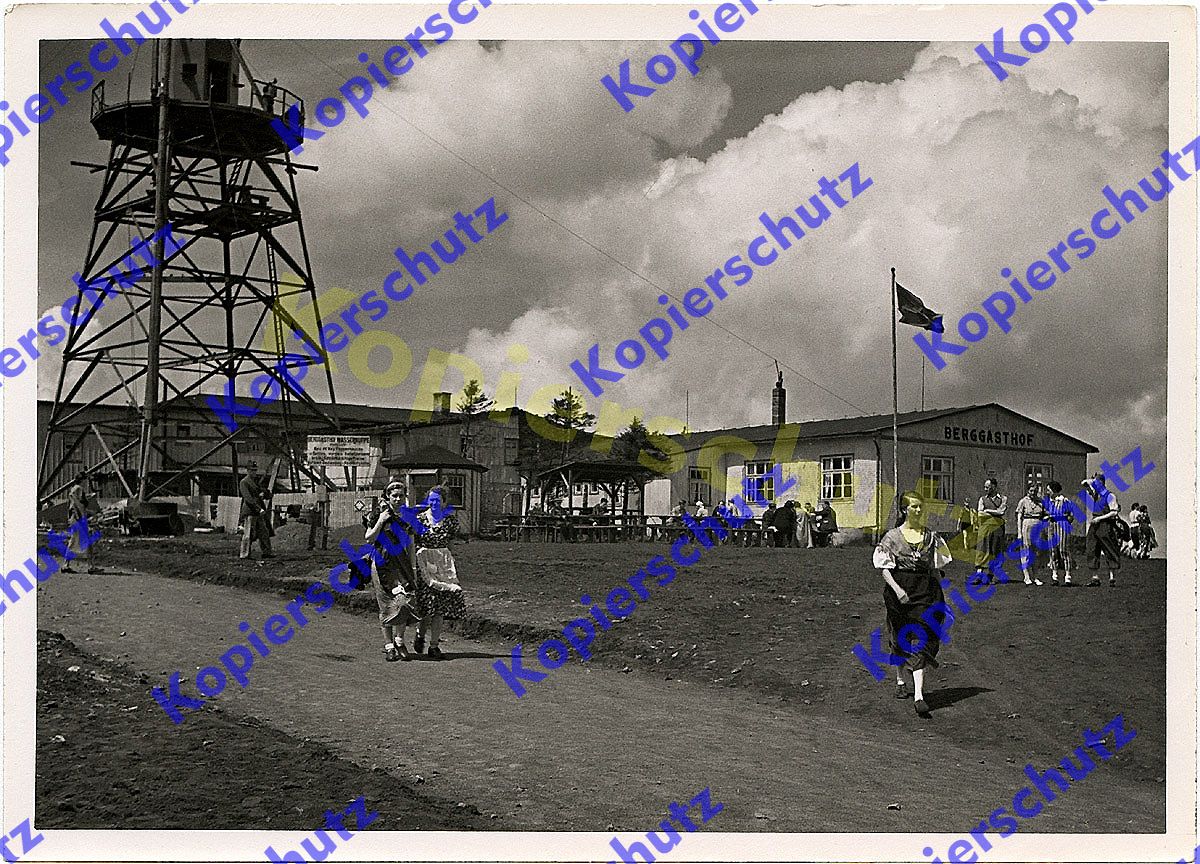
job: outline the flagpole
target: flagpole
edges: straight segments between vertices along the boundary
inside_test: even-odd
[[[921,378],[921,410],[925,411],[925,375],[926,359],[924,355],[922,355]]]
[[[892,348],[893,394],[893,421],[892,425],[893,437],[893,488],[899,495],[898,470],[898,439],[897,435],[898,421],[898,385],[897,362],[897,346],[896,323],[898,311],[897,307],[898,301],[894,266],[891,270],[892,285],[891,294],[892,303],[891,326]]]

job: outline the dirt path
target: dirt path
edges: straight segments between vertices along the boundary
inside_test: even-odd
[[[643,830],[664,816],[668,804],[708,787],[726,806],[714,826],[723,831],[961,831],[1008,802],[1024,782],[1022,764],[993,762],[939,737],[936,724],[908,714],[887,734],[856,717],[816,717],[769,706],[738,692],[569,663],[518,701],[491,668],[492,656],[508,656],[508,646],[450,636],[442,641],[453,662],[383,663],[375,619],[335,610],[320,617],[252,669],[250,688],[228,690],[215,700],[228,712],[255,717],[291,735],[320,741],[341,757],[406,778],[423,775],[422,794],[460,801],[500,815],[492,824],[497,830]],[[169,673],[181,670],[188,692],[196,668],[213,664],[239,637],[238,622],[249,621],[255,628],[285,605],[280,597],[138,573],[95,576],[60,574],[38,589],[38,628],[62,633],[88,652],[120,659],[165,686]],[[1148,831],[1161,820],[1161,791],[1126,782],[1111,766],[1101,766],[1022,831]],[[161,715],[163,736],[176,730],[146,693],[146,709]]]

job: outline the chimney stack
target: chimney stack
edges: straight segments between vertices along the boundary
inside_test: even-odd
[[[434,415],[449,415],[451,408],[451,392],[436,392],[433,394],[435,407]]]
[[[783,386],[783,376],[780,370],[777,382],[772,392],[772,425],[781,426],[786,423],[786,392]]]

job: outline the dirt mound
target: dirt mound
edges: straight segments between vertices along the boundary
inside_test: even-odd
[[[149,694],[151,682],[119,663],[85,653],[60,634],[38,630],[38,662],[35,823],[39,828],[192,830],[201,825],[208,829],[268,829],[309,831],[323,826],[325,809],[341,810],[360,795],[379,816],[369,830],[495,830],[499,824],[467,803],[443,801],[415,792],[409,779],[399,779],[380,766],[361,766],[336,756],[324,745],[297,739],[253,718],[238,718],[213,705],[189,717],[186,723],[172,729]]]

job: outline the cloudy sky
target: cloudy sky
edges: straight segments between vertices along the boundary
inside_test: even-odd
[[[597,341],[605,354],[657,313],[659,290],[631,275],[618,261],[679,296],[759,234],[758,214],[784,215],[817,191],[816,182],[857,162],[875,185],[685,332],[674,337],[670,359],[648,361],[605,395],[650,417],[683,417],[687,391],[692,429],[769,422],[775,358],[785,367],[790,420],[815,419],[890,411],[889,270],[952,323],[1005,284],[1000,269],[1023,271],[1100,208],[1106,182],[1125,189],[1154,168],[1167,143],[1166,46],[1113,43],[1054,45],[1001,83],[982,65],[968,43],[724,43],[705,52],[700,76],[678,78],[625,115],[598,82],[626,57],[638,61],[665,50],[665,42],[502,42],[452,42],[438,47],[371,104],[370,118],[353,117],[306,148],[300,159],[321,169],[297,176],[317,283],[321,291],[377,289],[394,266],[393,247],[425,248],[464,213],[493,196],[511,220],[374,326],[406,340],[415,369],[400,386],[382,391],[357,381],[342,365],[335,378],[339,401],[409,406],[430,348],[463,353],[479,364],[490,393],[504,370],[521,372],[518,401],[527,407],[539,387],[578,384],[568,366]],[[1095,444],[1111,459],[1136,446],[1165,467],[1166,213],[1156,206],[1016,314],[1010,335],[993,334],[926,380],[928,408],[997,402]],[[99,179],[68,160],[106,158],[79,101],[41,129],[40,289],[45,309],[62,296],[82,261]],[[259,79],[275,78],[313,105],[361,70],[359,51],[379,60],[388,42],[245,42],[244,54]],[[919,408],[920,354],[900,327],[901,409]],[[43,81],[84,53],[83,43],[43,43]],[[1161,470],[1133,497],[1150,503],[1156,521],[1166,504]],[[57,370],[48,362],[39,369],[42,397],[50,396]],[[529,348],[525,364],[505,359],[514,344]],[[462,388],[452,369],[444,389]]]

